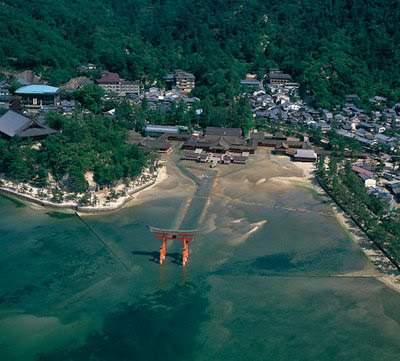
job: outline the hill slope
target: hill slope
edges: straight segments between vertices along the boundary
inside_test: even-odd
[[[288,0],[284,2],[276,0],[223,1],[165,0],[123,0],[119,1],[101,0],[36,0],[32,2],[21,0],[4,0],[0,6],[0,66],[23,69],[32,68],[48,75],[53,83],[60,83],[72,76],[77,65],[90,61],[130,78],[148,77],[155,80],[172,68],[181,68],[192,71],[204,87],[198,90],[205,97],[210,91],[214,102],[221,92],[227,100],[236,92],[238,78],[248,72],[257,72],[261,75],[269,65],[278,65],[291,73],[315,92],[319,104],[325,107],[340,101],[346,93],[355,92],[366,98],[377,93],[396,99],[399,97],[400,62],[400,31],[396,25],[400,19],[399,3],[395,0]]]

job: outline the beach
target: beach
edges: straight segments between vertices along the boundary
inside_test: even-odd
[[[364,253],[373,264],[377,271],[376,278],[383,282],[398,292],[400,292],[400,276],[399,272],[389,259],[384,255],[382,251],[378,249],[368,237],[355,223],[325,192],[316,180],[314,175],[315,169],[315,165],[312,163],[295,163],[296,167],[300,168],[303,172],[303,177],[274,178],[273,181],[293,183],[295,185],[310,186],[322,196],[327,199],[337,218],[340,223],[348,232],[351,237],[358,245]],[[362,276],[364,272],[360,272],[356,274]]]
[[[248,164],[241,166],[236,165],[224,166],[219,166],[217,170],[220,181],[216,186],[228,188],[227,183],[237,189],[253,190],[257,188],[264,189],[268,192],[282,192],[288,187],[300,187],[310,189],[311,192],[316,192],[329,206],[333,215],[347,232],[352,240],[357,244],[374,266],[352,274],[361,277],[374,277],[400,293],[400,275],[397,269],[383,253],[369,239],[365,234],[354,222],[349,216],[345,214],[325,192],[315,179],[315,164],[307,162],[291,162],[288,157],[272,155],[264,150],[252,156]],[[208,166],[184,162],[195,173],[199,174]],[[311,217],[313,212],[306,209],[281,206],[279,208],[294,212],[308,213]],[[248,227],[242,228],[244,233],[240,239],[245,238],[253,231],[257,230],[258,226],[252,228],[249,224]],[[221,192],[217,187],[216,193]],[[230,175],[235,176],[230,179]],[[238,222],[233,219],[233,223]]]
[[[379,361],[394,359],[400,351],[400,312],[397,306],[400,301],[400,294],[382,282],[382,276],[339,221],[326,194],[318,192],[312,181],[312,165],[293,163],[287,157],[275,157],[264,150],[253,155],[246,165],[220,165],[212,169],[207,165],[179,160],[179,153],[163,157],[166,173],[161,181],[137,193],[116,213],[80,215],[56,212],[46,208],[29,206],[0,197],[0,265],[0,359],[17,361],[52,360],[56,361],[99,359],[129,358],[132,354],[143,361],[153,361],[161,355],[166,360],[220,360],[229,361],[294,359],[301,361],[330,361],[333,355],[327,350],[339,350],[336,359],[367,359]],[[181,263],[182,241],[170,241],[167,246],[166,258],[162,266],[158,262],[160,243],[149,231],[149,227],[198,229],[198,234],[189,247],[189,260],[184,268]]]
[[[400,273],[390,261],[368,238],[349,216],[345,214],[325,192],[316,180],[314,173],[316,164],[307,162],[291,162],[288,157],[271,155],[269,151],[262,150],[253,155],[247,165],[219,165],[216,170],[218,179],[213,195],[223,198],[220,186],[227,183],[247,190],[264,187],[268,191],[281,192],[287,187],[304,187],[316,192],[328,203],[338,221],[347,231],[352,239],[361,249],[376,268],[376,272],[373,272],[369,268],[366,272],[360,271],[356,275],[369,277],[372,275],[400,293]],[[26,194],[11,191],[5,188],[2,189],[5,194],[30,203],[33,208],[55,208],[64,212],[74,211],[83,216],[98,215],[104,213],[116,212],[123,208],[135,207],[141,204],[161,198],[173,197],[177,192],[186,199],[179,207],[179,214],[173,228],[181,224],[192,199],[191,194],[195,191],[196,183],[209,168],[209,164],[201,164],[179,160],[179,151],[175,150],[173,154],[163,155],[157,174],[146,183],[133,189],[125,196],[121,196],[106,206],[78,206],[74,203],[64,202],[57,204],[36,199]],[[265,224],[267,220],[260,221],[256,224],[248,224],[243,228],[243,219],[232,220],[232,224],[241,223],[243,234],[235,236],[237,240],[245,239]],[[312,214],[310,210],[280,206],[280,208],[295,212],[304,212]],[[179,163],[190,171],[182,174],[182,168]],[[215,229],[216,226],[208,226],[209,230]],[[200,219],[204,218],[205,210]],[[237,175],[243,176],[237,179]]]

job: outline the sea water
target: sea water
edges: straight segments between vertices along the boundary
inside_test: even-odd
[[[36,210],[5,198],[0,199],[0,360],[103,360],[107,361],[140,360],[216,360],[232,361],[251,360],[316,360],[397,360],[400,354],[400,295],[376,279],[376,273],[368,260],[338,222],[327,205],[310,190],[296,187],[263,196],[226,187],[220,195],[211,198],[203,219],[196,218],[197,203],[189,207],[191,216],[184,219],[185,226],[199,226],[199,235],[190,246],[189,263],[184,269],[180,263],[181,243],[169,243],[165,265],[158,265],[159,244],[148,231],[148,225],[171,228],[185,199],[179,195],[146,202],[111,214],[80,219],[76,216]]]

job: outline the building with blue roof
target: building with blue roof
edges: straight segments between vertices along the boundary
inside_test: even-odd
[[[39,111],[46,108],[47,109],[58,106],[60,100],[59,98],[60,88],[46,85],[28,85],[20,88],[15,91],[15,95],[21,98],[22,105],[26,110],[31,111]]]

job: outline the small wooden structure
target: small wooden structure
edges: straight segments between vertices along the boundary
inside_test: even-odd
[[[189,242],[193,241],[195,236],[198,232],[198,230],[176,230],[155,228],[150,226],[149,229],[154,234],[156,239],[162,242],[160,249],[160,264],[162,264],[165,259],[166,255],[167,245],[167,241],[172,240],[177,240],[183,242],[182,256],[182,265],[185,266],[188,260],[189,250]]]

